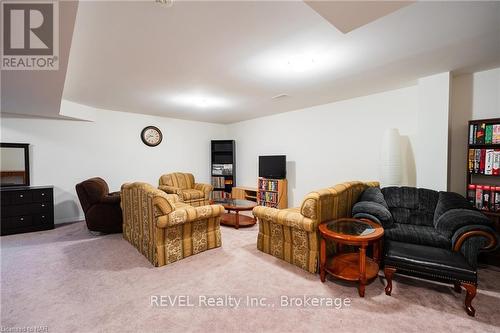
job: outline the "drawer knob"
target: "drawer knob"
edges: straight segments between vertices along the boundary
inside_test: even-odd
[[[41,204],[41,207],[45,207],[45,204]]]
[[[44,219],[45,217],[45,215],[42,215],[41,218]]]
[[[24,221],[24,218],[20,218],[20,221]]]
[[[24,198],[23,197],[22,193],[21,195],[19,195],[20,198]]]

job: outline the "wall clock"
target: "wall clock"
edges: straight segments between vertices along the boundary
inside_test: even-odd
[[[163,137],[161,132],[160,129],[154,126],[147,126],[142,130],[141,134],[141,138],[144,144],[149,145],[147,146],[153,147],[159,145],[161,142]]]

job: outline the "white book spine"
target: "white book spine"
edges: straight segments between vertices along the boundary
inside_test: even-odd
[[[493,170],[494,154],[494,150],[492,149],[487,149],[485,155],[485,169],[484,173],[487,175],[492,175]]]

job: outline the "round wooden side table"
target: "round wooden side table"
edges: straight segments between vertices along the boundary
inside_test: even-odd
[[[223,214],[220,223],[222,225],[231,226],[237,229],[241,227],[250,227],[256,224],[255,218],[239,214],[240,211],[251,211],[258,204],[252,201],[241,199],[231,199],[227,198],[225,199],[217,199],[213,200],[214,204],[221,204],[228,213]],[[234,215],[231,211],[235,211]]]
[[[339,279],[350,281],[359,281],[359,285],[358,290],[360,297],[364,297],[366,283],[378,275],[382,242],[382,237],[384,233],[384,229],[376,223],[365,219],[342,218],[337,220],[327,221],[319,225],[319,229],[321,237],[320,244],[320,277],[322,282],[325,282],[327,273]],[[336,253],[333,257],[327,258],[326,253],[326,240],[332,240],[335,244]],[[346,253],[342,253],[343,244],[359,247],[359,253],[354,252]],[[366,250],[369,245],[373,245],[373,258],[366,257]]]

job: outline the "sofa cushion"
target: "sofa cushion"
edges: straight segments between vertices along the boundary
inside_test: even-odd
[[[383,206],[387,209],[389,208],[379,187],[370,187],[363,191],[363,192],[358,200],[358,202],[366,201],[375,202]]]
[[[441,215],[452,209],[467,209],[471,210],[474,209],[471,203],[461,195],[457,193],[451,192],[439,192],[439,196],[438,200],[434,214],[433,220],[435,225]]]
[[[451,249],[451,241],[443,235],[437,232],[434,227],[418,225],[394,223],[394,225],[390,228],[385,228],[385,239],[387,240],[403,242],[438,247],[447,249]]]
[[[357,203],[353,206],[352,213],[353,216],[359,218],[362,216],[358,214],[368,214],[372,215],[376,217],[378,221],[380,221],[383,227],[388,227],[393,224],[393,220],[391,214],[387,208],[380,204],[376,202],[368,201],[362,201]]]
[[[203,191],[192,189],[183,189],[181,193],[182,193],[183,200],[188,200],[204,199],[205,197],[205,195]]]
[[[409,187],[386,187],[381,190],[382,192],[395,222],[409,224],[418,225],[433,226],[434,213],[437,203],[439,195],[436,191],[425,189],[420,189]]]
[[[432,247],[393,241],[385,242],[385,251],[384,262],[386,266],[391,266],[403,271],[407,270],[414,275],[422,275],[426,277],[438,278],[450,280],[454,280],[467,281],[477,283],[477,273],[466,261],[460,253],[451,251],[450,249],[443,249]]]

